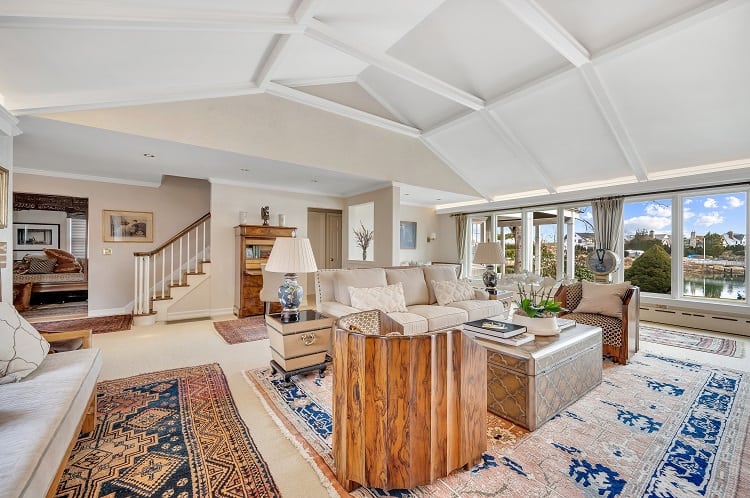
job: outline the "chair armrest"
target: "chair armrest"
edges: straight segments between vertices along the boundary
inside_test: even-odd
[[[77,339],[82,339],[82,349],[89,349],[91,346],[92,329],[86,329],[84,330],[80,330],[57,332],[49,332],[39,331],[42,336],[51,344],[54,344],[59,342]]]
[[[477,300],[488,300],[489,298],[489,293],[483,289],[476,289],[475,287],[474,292],[474,299]]]
[[[556,291],[554,297],[554,301],[561,302],[561,307],[567,309],[567,285],[560,285]],[[568,312],[563,312],[559,314],[562,315]]]

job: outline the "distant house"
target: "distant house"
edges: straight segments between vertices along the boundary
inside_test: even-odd
[[[664,233],[657,233],[653,230],[649,230],[649,238],[656,239],[660,240],[662,245],[666,246],[671,248],[671,235]]]
[[[724,245],[728,247],[733,246],[745,246],[746,242],[745,234],[737,234],[730,230],[726,233],[722,234],[722,241]]]
[[[573,237],[574,245],[577,246],[581,246],[587,249],[593,249],[595,245],[595,238],[593,233],[587,232],[582,232],[578,233],[575,233]],[[564,242],[567,242],[567,233],[564,237]]]

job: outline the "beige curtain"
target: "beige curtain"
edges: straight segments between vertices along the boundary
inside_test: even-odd
[[[465,257],[466,244],[467,222],[467,214],[455,215],[456,227],[456,239],[459,261],[462,265]]]
[[[623,221],[624,198],[620,197],[615,198],[605,198],[596,200],[592,202],[592,209],[595,243],[597,249],[605,249],[617,252],[618,245],[621,238],[621,229]]]

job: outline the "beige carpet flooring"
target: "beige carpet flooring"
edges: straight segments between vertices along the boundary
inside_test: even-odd
[[[229,345],[214,331],[211,319],[146,327],[134,327],[128,331],[94,335],[93,346],[103,349],[104,365],[101,376],[102,380],[118,378],[158,370],[216,362],[220,363],[239,411],[284,496],[313,498],[329,496],[311,466],[306,462],[293,444],[282,434],[242,375],[243,371],[267,365],[271,358],[268,339],[233,345]],[[640,350],[699,362],[705,364],[750,371],[750,363],[745,356],[735,358],[643,342]],[[746,354],[750,349],[750,337],[731,336],[743,343]],[[216,320],[233,319],[231,315],[213,319]],[[663,328],[677,328],[658,325]]]

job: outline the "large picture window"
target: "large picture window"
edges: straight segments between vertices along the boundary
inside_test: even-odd
[[[642,292],[646,292],[670,295],[672,290],[672,199],[659,199],[636,202],[625,202],[624,207],[624,258],[623,263],[625,280],[629,280],[632,284],[640,287]]]

